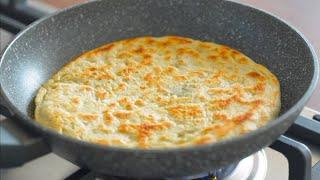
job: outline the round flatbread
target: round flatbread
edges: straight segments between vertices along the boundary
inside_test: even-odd
[[[276,77],[262,65],[256,63],[238,51],[223,45],[174,36],[166,36],[164,37],[141,37],[114,42],[85,53],[66,65],[39,89],[36,100],[35,118],[37,122],[53,129],[62,134],[86,141],[112,146],[134,148],[169,148],[203,144],[214,142],[227,138],[236,137],[261,127],[278,115],[280,108],[280,86]]]

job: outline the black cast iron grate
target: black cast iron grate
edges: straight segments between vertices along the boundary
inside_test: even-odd
[[[174,178],[163,178],[166,180],[215,180],[219,180],[223,179],[232,173],[236,167],[238,163],[233,164],[226,167],[222,168],[206,173],[202,173],[197,175],[191,176],[182,177]],[[140,180],[142,180],[138,178],[132,178],[124,177],[112,176],[104,175],[85,169],[80,169],[65,179],[66,180],[135,180],[135,179]]]

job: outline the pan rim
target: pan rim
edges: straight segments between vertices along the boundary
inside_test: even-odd
[[[271,13],[252,6],[247,4],[244,4],[232,1],[225,1],[225,3],[230,3],[245,7],[251,10],[257,11],[272,18],[273,19],[285,25],[299,36],[306,44],[311,53],[314,67],[313,71],[314,71],[310,84],[308,88],[297,102],[285,112],[265,125],[255,130],[240,136],[224,139],[217,142],[212,142],[207,144],[182,147],[162,148],[141,149],[139,148],[128,148],[112,146],[106,146],[92,143],[74,138],[66,136],[39,124],[33,119],[25,115],[15,107],[13,103],[10,102],[2,87],[0,78],[0,94],[4,100],[7,108],[12,111],[17,120],[38,131],[45,135],[53,136],[61,140],[67,141],[82,146],[108,151],[113,151],[131,153],[154,153],[158,154],[167,153],[174,153],[196,151],[201,151],[209,149],[213,149],[216,147],[246,141],[250,137],[258,136],[260,134],[276,126],[293,114],[301,109],[301,104],[305,104],[313,92],[317,84],[319,76],[319,64],[317,56],[313,47],[307,38],[298,30],[286,21]],[[90,1],[60,10],[48,16],[42,18],[32,23],[25,29],[17,34],[7,47],[3,50],[0,62],[0,69],[8,50],[17,40],[21,36],[37,25],[55,16],[84,6],[88,4],[101,2],[104,0],[97,0],[95,1]]]

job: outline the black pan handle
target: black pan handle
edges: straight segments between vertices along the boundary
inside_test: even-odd
[[[281,135],[270,147],[275,150],[280,152],[284,155],[285,155],[289,163],[289,180],[310,180],[311,178],[311,153],[308,147],[301,143],[283,135]]]
[[[41,156],[50,152],[50,148],[45,142],[43,138],[37,134],[29,131],[20,124],[14,121],[14,117],[9,110],[5,107],[3,99],[0,99],[0,114],[5,116],[8,118],[0,121],[0,168],[7,168],[12,167],[19,166],[31,160]]]

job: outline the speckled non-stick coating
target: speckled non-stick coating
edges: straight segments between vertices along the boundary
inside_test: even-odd
[[[43,133],[55,153],[75,164],[108,174],[124,176],[147,177],[168,177],[195,174],[225,165],[245,157],[270,144],[290,126],[308,99],[314,87],[318,71],[317,60],[310,46],[297,32],[283,22],[270,15],[252,8],[231,2],[212,0],[204,0],[200,1],[190,0],[181,1],[175,0],[148,1],[142,0],[107,0],[92,2],[66,10],[35,23],[15,39],[7,49],[2,58],[0,77],[1,87],[9,108],[14,111],[20,121]],[[71,59],[84,52],[111,41],[145,35],[157,36],[170,35],[178,35],[208,41],[212,41],[230,46],[237,49],[268,68],[277,75],[281,83],[282,99],[282,112],[280,117],[262,128],[242,137],[202,146],[183,149],[163,150],[146,150],[109,148],[78,141],[55,133],[37,125],[29,115],[32,110],[32,102],[38,88],[44,82],[55,72]]]

